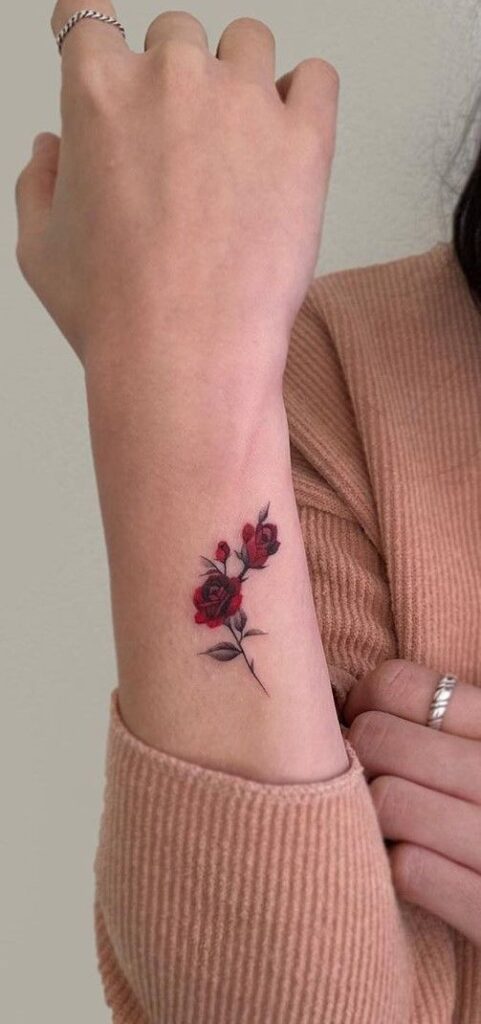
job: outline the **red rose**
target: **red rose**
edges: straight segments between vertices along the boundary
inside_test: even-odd
[[[280,546],[280,542],[277,539],[277,527],[269,523],[261,523],[255,527],[251,524],[246,524],[243,528],[242,535],[244,542],[247,559],[247,563],[250,568],[254,568],[263,566],[270,555],[276,553]]]
[[[196,608],[195,621],[200,624],[206,623],[211,629],[224,624],[230,617],[236,613],[242,603],[241,584],[240,578],[230,578],[221,573],[212,571],[195,591],[193,597],[193,601]]]
[[[225,563],[230,554],[230,548],[227,542],[221,540],[217,547],[215,556],[216,560],[220,561]]]

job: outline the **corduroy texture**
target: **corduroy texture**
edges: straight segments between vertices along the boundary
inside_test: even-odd
[[[115,689],[112,694],[103,815],[95,863],[95,921],[99,966],[114,1024],[481,1024],[481,952],[437,917],[396,899],[380,830],[357,756],[348,743],[349,771],[335,780],[305,785],[269,786],[186,763],[143,744],[122,723]],[[473,686],[481,683],[481,318],[473,305],[450,245],[440,243],[428,252],[388,263],[326,275],[314,281],[294,325],[284,385],[292,442],[293,476],[318,618],[339,714],[352,682],[386,658],[401,657],[454,673]]]

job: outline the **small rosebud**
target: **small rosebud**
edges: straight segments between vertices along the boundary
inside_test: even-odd
[[[215,556],[216,560],[220,561],[225,563],[230,554],[230,548],[226,541],[222,541],[218,544]]]
[[[242,532],[242,537],[245,543],[249,542],[254,535],[256,531],[255,532],[255,527],[251,524],[248,523],[244,525]]]

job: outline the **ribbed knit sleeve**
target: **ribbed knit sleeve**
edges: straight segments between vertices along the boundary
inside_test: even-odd
[[[375,505],[363,446],[339,356],[329,330],[326,311],[319,296],[320,279],[315,279],[294,323],[284,385],[284,393],[290,428],[292,469],[298,509],[319,625],[339,714],[352,682],[386,659],[396,657],[398,652],[391,605],[391,599]]]
[[[376,419],[375,446],[365,446],[364,430],[371,417],[371,403],[381,380],[369,374],[362,361],[370,355],[370,332],[376,324],[376,292],[370,292],[367,307],[356,308],[353,277],[348,272],[313,281],[293,328],[285,381],[285,398],[290,426],[293,478],[319,627],[341,723],[344,702],[351,685],[386,659],[409,656],[405,646],[399,642],[390,580],[385,555],[385,542],[377,511],[395,516],[391,495],[382,479],[383,507],[379,510],[373,487],[373,477],[378,478],[377,457],[382,450],[383,422]],[[413,970],[405,972],[405,990],[410,992],[409,1010],[405,1010],[405,1024],[452,1024],[458,982],[449,931],[444,922],[415,905],[398,901]],[[462,987],[460,1024],[478,1024],[478,1013],[465,1016],[466,986]],[[406,969],[403,942],[393,954]],[[378,862],[378,849],[373,842],[370,853],[372,865]],[[356,365],[354,394],[349,390],[353,375],[345,370]],[[358,333],[362,331],[364,348],[359,348]],[[405,539],[399,528],[397,544]],[[390,375],[393,367],[383,368]]]
[[[401,919],[393,896],[387,860],[362,769],[353,748],[346,742],[349,770],[332,781],[304,784],[268,785],[186,763],[146,745],[123,724],[116,691],[112,691],[104,805],[95,866],[96,889],[95,916],[99,966],[114,1024],[384,1024],[406,1024],[409,974]]]
[[[300,457],[295,450],[292,455],[294,481],[296,486],[300,523],[306,550],[310,577],[321,634],[338,713],[342,714],[343,703],[354,680],[360,678],[381,662],[397,656],[397,644],[392,618],[389,588],[381,556],[358,522],[352,517],[337,495],[325,484],[313,484],[309,494],[306,487],[307,474]],[[332,508],[335,500],[339,507]]]

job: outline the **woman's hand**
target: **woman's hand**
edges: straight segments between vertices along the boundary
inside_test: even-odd
[[[388,850],[394,884],[400,897],[416,904],[437,915],[476,944],[481,944],[481,690],[458,681],[446,710],[441,731],[426,727],[430,705],[440,673],[402,660],[387,661],[353,686],[342,713],[350,728],[347,735],[365,768],[383,836],[396,842]]]
[[[169,328],[174,322],[177,338],[176,366],[184,366],[192,345],[203,344],[205,363],[217,365],[219,358],[238,363],[235,340],[242,332],[243,364],[252,365],[245,348],[251,343],[258,379],[266,372],[281,382],[290,328],[314,272],[334,143],[338,81],[336,71],[322,59],[307,59],[275,83],[275,43],[270,29],[260,21],[241,17],[226,27],[215,57],[209,50],[205,29],[195,17],[185,12],[166,12],[155,19],[147,33],[145,54],[131,52],[119,32],[96,21],[82,21],[65,38],[62,54],[62,137],[43,135],[18,183],[19,240],[18,259],[26,277],[83,361],[108,338],[116,348],[138,346],[143,336],[169,348]],[[76,8],[71,0],[58,0],[51,22],[57,32]],[[99,10],[114,13],[109,1],[103,0]]]

